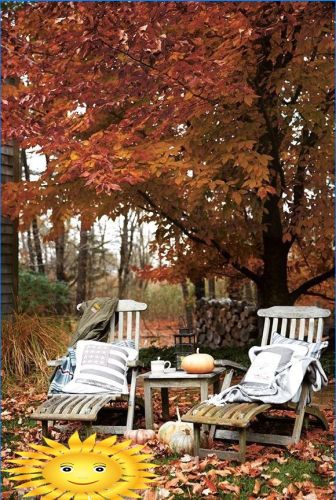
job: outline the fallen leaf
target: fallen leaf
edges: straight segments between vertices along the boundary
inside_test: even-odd
[[[203,487],[200,483],[196,483],[192,485],[192,491],[193,495],[200,495],[202,493]]]
[[[230,491],[238,495],[239,495],[240,491],[240,487],[231,483],[227,482],[229,481],[226,481],[218,483],[218,488],[222,490],[223,491]]]
[[[156,500],[158,499],[158,495],[157,491],[153,489],[149,489],[144,492],[143,500]]]
[[[212,481],[206,477],[204,479],[205,486],[213,493],[217,493],[217,488],[213,481]]]
[[[178,485],[180,481],[180,479],[179,478],[176,478],[172,479],[165,483],[165,485],[164,485],[167,490],[169,490],[174,487]]]
[[[167,498],[170,497],[170,493],[167,489],[163,488],[159,488],[158,491],[158,497],[159,499],[163,498]]]
[[[255,495],[258,495],[260,491],[261,487],[261,482],[259,480],[255,480],[253,491],[254,496]]]
[[[278,486],[283,482],[277,478],[272,478],[267,481],[267,483],[269,486],[276,487]]]
[[[176,471],[176,478],[184,484],[186,484],[188,482],[188,478],[181,472],[180,471]]]

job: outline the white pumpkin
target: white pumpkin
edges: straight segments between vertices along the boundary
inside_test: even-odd
[[[185,430],[181,430],[175,433],[171,437],[171,439],[169,444],[172,451],[178,454],[193,454],[193,450],[194,446],[193,441],[193,436],[190,430],[186,429]]]
[[[214,358],[210,355],[203,353],[199,353],[199,349],[198,347],[196,353],[184,357],[181,364],[181,368],[188,373],[193,374],[200,374],[211,373],[214,369]]]
[[[179,431],[188,430],[192,432],[194,426],[190,423],[182,422],[180,416],[178,407],[176,411],[178,420],[176,421],[169,421],[164,423],[159,429],[158,433],[158,437],[160,441],[166,444],[170,444],[171,436],[175,433]]]
[[[139,429],[137,430],[129,430],[124,433],[124,437],[127,439],[131,439],[133,443],[140,444],[140,445],[144,444],[148,441],[156,438],[156,434],[154,430],[144,429]]]

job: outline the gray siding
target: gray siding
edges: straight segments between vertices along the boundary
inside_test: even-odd
[[[10,314],[16,309],[18,286],[18,239],[17,222],[13,222],[9,218],[1,217],[1,296],[2,316],[6,316]],[[1,148],[1,178],[2,184],[12,181],[18,181],[20,176],[19,158],[18,149],[11,145],[3,145]]]

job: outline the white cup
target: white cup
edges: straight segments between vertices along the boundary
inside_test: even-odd
[[[159,373],[165,373],[171,366],[171,362],[169,361],[160,360],[160,358],[156,359],[158,360],[151,361],[151,372],[154,373],[158,374]]]

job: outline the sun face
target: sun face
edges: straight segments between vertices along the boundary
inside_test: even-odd
[[[77,432],[68,439],[68,447],[49,439],[44,438],[48,446],[30,445],[36,452],[21,452],[17,454],[24,458],[9,461],[20,466],[6,471],[14,475],[10,480],[19,482],[24,481],[16,488],[34,488],[24,497],[38,495],[47,500],[55,499],[66,500],[95,500],[102,499],[117,500],[127,497],[141,498],[133,490],[147,488],[155,475],[147,470],[156,465],[145,462],[151,455],[138,453],[144,446],[135,446],[130,448],[131,441],[129,440],[116,444],[116,435],[96,443],[96,437],[94,434],[82,442]]]

